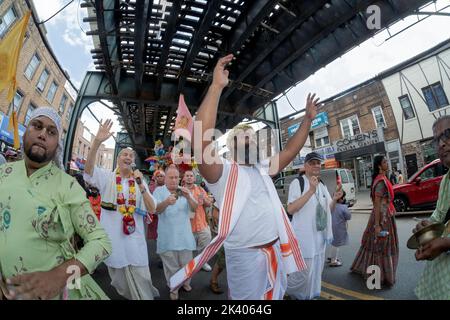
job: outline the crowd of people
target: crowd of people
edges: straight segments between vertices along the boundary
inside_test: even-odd
[[[351,215],[345,203],[345,193],[340,185],[331,193],[320,179],[322,157],[313,151],[305,157],[305,172],[291,183],[286,211],[271,180],[294,159],[306,142],[312,121],[316,117],[319,100],[315,95],[307,95],[304,121],[282,151],[266,159],[255,162],[250,150],[257,150],[256,133],[250,125],[238,125],[228,134],[227,141],[230,157],[226,159],[213,152],[206,152],[211,142],[203,139],[207,131],[215,128],[220,95],[229,82],[226,67],[234,56],[228,55],[219,60],[214,70],[212,82],[195,118],[202,123],[201,139],[191,139],[199,172],[183,171],[173,164],[155,172],[148,183],[141,171],[135,169],[136,152],[128,147],[120,151],[113,172],[94,166],[99,146],[112,135],[110,119],[102,123],[93,141],[85,166],[83,177],[74,178],[65,173],[62,165],[61,118],[53,108],[43,107],[34,110],[23,138],[23,160],[5,163],[0,168],[0,299],[108,299],[91,275],[102,261],[107,266],[112,285],[125,299],[150,300],[160,296],[150,273],[147,239],[156,240],[156,252],[160,258],[171,300],[179,300],[179,288],[191,292],[191,280],[199,270],[211,271],[210,289],[216,294],[224,291],[218,284],[218,276],[226,268],[227,274],[228,298],[238,300],[314,299],[320,296],[322,274],[326,260],[326,248],[330,245],[331,251],[328,262],[331,267],[343,266],[339,256],[339,248],[349,243],[347,225]],[[376,265],[380,268],[382,286],[389,287],[395,286],[399,252],[392,184],[387,176],[388,164],[384,156],[376,156],[374,160],[371,195],[373,208],[358,252],[349,270],[366,278],[368,266]],[[444,234],[416,251],[416,260],[429,260],[416,290],[417,296],[422,299],[450,299],[449,281],[450,273],[450,231],[448,224]],[[444,165],[450,166],[450,115],[437,119],[433,127],[434,144]],[[450,179],[447,173],[441,184],[437,207],[430,219],[417,224],[416,231],[432,223],[446,223],[450,214]],[[203,186],[196,184],[196,173],[204,180]],[[208,264],[216,256],[213,268]],[[75,237],[79,238],[81,245],[76,245]],[[206,155],[214,158],[204,162]]]

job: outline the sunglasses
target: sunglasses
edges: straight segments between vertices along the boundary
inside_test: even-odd
[[[433,139],[432,142],[433,147],[437,148],[439,145],[440,141],[446,142],[450,140],[450,128],[448,128],[444,130],[443,133]]]

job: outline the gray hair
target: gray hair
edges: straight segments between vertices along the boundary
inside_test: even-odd
[[[442,121],[450,121],[450,115],[445,115],[440,117],[435,120],[432,127],[433,130],[433,132],[438,123],[440,123]]]

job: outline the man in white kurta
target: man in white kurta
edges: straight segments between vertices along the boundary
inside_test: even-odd
[[[109,274],[112,280],[111,284],[115,287],[118,293],[128,299],[137,300],[152,300],[155,296],[159,296],[158,290],[153,286],[149,266],[147,246],[144,228],[144,220],[149,212],[153,212],[156,208],[157,203],[149,191],[142,174],[139,170],[133,170],[136,155],[133,149],[127,148],[120,150],[117,159],[117,168],[113,171],[105,170],[94,166],[98,150],[101,144],[113,135],[111,131],[112,123],[109,119],[105,123],[101,123],[98,133],[93,141],[86,163],[84,177],[85,181],[98,189],[102,199],[101,222],[112,243],[112,253],[105,263],[108,267]],[[122,214],[120,206],[127,211]],[[135,195],[135,204],[132,202]],[[133,185],[134,191],[130,190]],[[132,212],[134,205],[136,209]]]
[[[211,133],[215,127],[219,102],[222,91],[228,84],[229,71],[225,67],[234,59],[231,54],[219,59],[214,70],[213,80],[196,115],[196,122],[202,124],[194,129],[193,145],[194,155],[200,172],[220,205],[219,233],[204,250],[185,267],[171,278],[171,287],[175,288],[198,271],[223,244],[225,248],[229,294],[231,299],[282,299],[286,288],[286,275],[293,272],[303,270],[305,266],[299,247],[286,214],[270,177],[279,173],[295,158],[307,139],[311,123],[317,112],[318,99],[313,95],[307,98],[305,119],[298,131],[288,142],[285,149],[267,159],[257,149],[263,150],[264,146],[258,144],[256,133],[250,125],[236,126],[227,137],[227,146],[230,151],[230,162],[220,158],[216,152],[211,152]]]
[[[116,209],[112,211],[101,208],[101,224],[110,238],[112,245],[112,253],[109,258],[105,260],[112,282],[118,293],[128,299],[135,300],[152,300],[155,296],[159,297],[159,292],[152,284],[151,276],[149,270],[149,259],[144,227],[146,211],[140,192],[137,190],[136,195],[135,228],[135,232],[129,235],[124,234],[122,226],[122,214]],[[98,188],[102,199],[107,199],[108,194],[114,197],[116,190],[116,176],[115,172],[95,167],[93,176],[84,175],[85,181]],[[129,188],[128,179],[122,179],[123,194],[127,200],[129,197]],[[149,192],[145,181],[144,186],[147,192]]]
[[[332,199],[327,188],[319,179],[321,162],[321,158],[319,154],[312,152],[305,157],[305,175],[292,181],[289,187],[288,206],[288,212],[293,215],[291,223],[300,246],[302,250],[303,257],[307,266],[306,270],[290,274],[288,278],[288,287],[286,293],[290,296],[296,299],[313,299],[319,297],[321,292],[321,280],[325,259],[325,255],[326,245],[332,242],[332,231],[331,208],[336,205],[336,200]],[[326,220],[324,220],[323,230],[318,231],[317,220],[317,210],[319,204],[324,210]],[[303,193],[301,190],[299,179],[303,179],[304,183]]]

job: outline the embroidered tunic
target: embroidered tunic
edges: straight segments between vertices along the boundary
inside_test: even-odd
[[[66,261],[75,258],[85,266],[89,273],[93,272],[100,263],[111,254],[111,244],[104,230],[100,225],[92,210],[83,190],[76,180],[59,169],[52,162],[27,177],[24,160],[0,166],[0,268],[4,278],[10,278],[19,274],[51,270]],[[107,299],[106,295],[89,275],[81,277],[81,288],[68,290],[68,299]],[[70,240],[76,232],[84,241],[84,247],[77,252],[72,245]],[[64,298],[62,294],[54,298]]]

